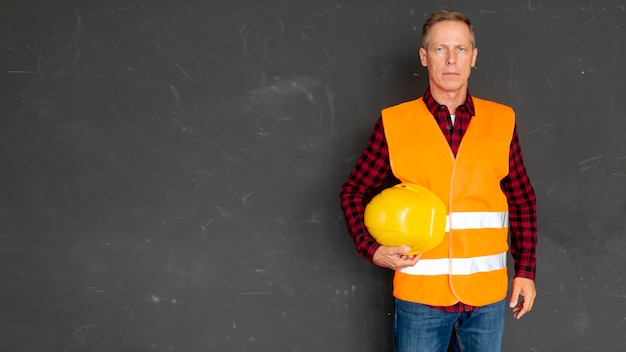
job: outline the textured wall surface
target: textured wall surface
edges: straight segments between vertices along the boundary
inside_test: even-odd
[[[519,322],[507,315],[504,351],[623,351],[626,344],[626,233],[624,217],[626,210],[626,3],[621,0],[575,1],[402,1],[252,0],[206,1],[87,0],[83,1],[6,0],[0,4],[0,107],[0,351],[393,351],[391,272],[373,266],[357,254],[344,226],[338,199],[339,189],[359,155],[382,108],[422,96],[428,78],[417,57],[422,25],[427,15],[441,7],[465,12],[475,24],[479,56],[469,84],[473,95],[511,105],[516,111],[525,161],[539,200],[539,237],[536,308]]]

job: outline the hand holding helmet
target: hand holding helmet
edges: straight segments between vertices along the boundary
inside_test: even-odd
[[[446,208],[444,204],[436,195],[426,188],[415,184],[402,183],[386,189],[372,199],[365,209],[365,225],[372,236],[383,246],[397,247],[406,246],[411,249],[405,255],[414,255],[426,252],[434,248],[442,242],[446,226]]]

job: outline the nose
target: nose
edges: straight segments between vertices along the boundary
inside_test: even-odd
[[[446,62],[451,65],[452,63],[453,65],[456,61],[456,57],[454,53],[455,52],[451,52],[448,56]]]

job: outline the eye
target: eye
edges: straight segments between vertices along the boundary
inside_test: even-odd
[[[435,50],[437,52],[443,52],[444,50],[444,48],[442,47],[436,47]]]
[[[461,52],[463,52],[467,51],[467,48],[463,47],[459,47],[458,50]]]

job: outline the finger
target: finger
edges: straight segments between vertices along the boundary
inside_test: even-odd
[[[513,315],[515,319],[520,319],[523,315],[524,314],[523,309],[523,303],[520,303],[519,305],[514,308],[513,309]]]
[[[521,308],[519,313],[518,314],[518,319],[520,318],[527,313],[531,311],[533,307],[536,294],[534,290],[526,289],[527,290],[522,289],[521,294],[523,298],[519,305]]]
[[[514,317],[517,319],[521,319],[524,315],[530,311],[530,310],[525,303],[526,303],[525,301],[520,303],[518,311],[515,314],[514,312]]]
[[[531,294],[528,295],[528,297],[525,297],[526,302],[528,302],[528,310],[531,310],[535,304],[535,298],[537,297],[537,293],[534,291],[532,291]]]
[[[398,270],[407,267],[414,266],[418,262],[421,257],[421,253],[420,255],[403,256],[399,258],[400,259],[395,262],[396,269],[394,270]]]
[[[519,298],[521,291],[519,288],[514,285],[511,296],[510,300],[509,305],[510,308],[514,308],[518,306],[519,300]]]
[[[531,311],[533,306],[533,304],[531,300],[529,299],[525,299],[524,303],[524,307],[526,311],[527,312]]]
[[[518,306],[514,311],[514,316],[518,319],[519,319],[527,313],[531,311],[533,307],[534,303],[534,295],[529,298],[524,297],[524,300],[520,302]]]
[[[527,312],[531,311],[534,305],[534,303],[535,295],[532,295],[528,297],[525,296],[524,299],[524,305],[526,309]]]
[[[396,247],[396,254],[403,256],[410,252],[410,247],[406,246],[399,246],[401,247]]]
[[[519,319],[520,316],[519,316],[521,308],[522,307],[516,306],[518,307],[513,308],[513,316],[515,319]]]

